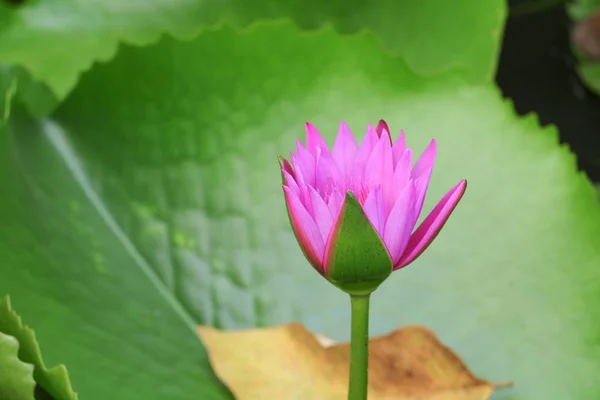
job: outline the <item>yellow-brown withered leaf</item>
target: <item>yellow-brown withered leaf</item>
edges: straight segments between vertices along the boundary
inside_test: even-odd
[[[342,400],[346,398],[349,366],[349,344],[324,347],[317,337],[298,323],[268,328],[240,331],[223,331],[203,326],[199,327],[200,336],[208,351],[211,363],[217,375],[229,388],[238,400]],[[401,328],[387,335],[371,339],[369,345],[369,400],[486,400],[494,390],[494,385],[473,375],[453,352],[438,341],[434,333],[420,325]]]

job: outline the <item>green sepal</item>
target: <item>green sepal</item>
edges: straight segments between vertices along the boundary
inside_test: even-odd
[[[371,224],[357,199],[351,192],[347,192],[343,206],[335,226],[327,249],[325,262],[326,268],[325,276],[331,283],[345,292],[354,295],[366,295],[372,292],[391,274],[393,267],[391,258],[382,240]]]

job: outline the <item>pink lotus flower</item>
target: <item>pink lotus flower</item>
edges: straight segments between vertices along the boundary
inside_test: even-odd
[[[403,131],[393,143],[387,125],[382,119],[374,130],[370,124],[360,146],[356,142],[348,126],[342,121],[332,152],[315,127],[309,123],[306,124],[306,148],[297,140],[297,152],[291,152],[291,163],[280,157],[284,184],[283,188],[287,207],[293,229],[306,258],[319,273],[327,278],[331,253],[335,249],[336,233],[348,196],[355,198],[387,251],[393,270],[399,269],[411,263],[430,245],[442,228],[464,193],[467,185],[466,180],[462,180],[443,197],[416,230],[414,229],[422,209],[434,165],[436,153],[436,143],[433,139],[417,162],[412,167],[412,150],[406,146]]]

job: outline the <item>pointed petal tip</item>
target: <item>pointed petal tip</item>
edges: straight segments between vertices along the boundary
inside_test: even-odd
[[[348,136],[353,139],[355,139],[354,138],[351,133],[351,131],[347,123],[343,120],[341,120],[339,125],[338,132],[338,136],[341,135]]]
[[[347,191],[346,192],[345,198],[347,199],[349,198],[353,200],[353,201],[357,201],[358,203],[358,200],[354,194],[349,190]]]
[[[379,138],[381,138],[381,136],[385,134],[389,140],[391,146],[392,140],[390,130],[388,124],[382,119],[380,119],[376,127],[376,131]]]
[[[341,120],[339,125],[338,134],[338,135],[343,132],[345,133],[343,134],[349,134],[350,137],[354,140],[355,140],[351,130],[349,126],[346,121],[342,120]]]
[[[388,131],[389,133],[389,127],[385,120],[384,119],[380,119],[377,124],[377,128],[378,133],[380,133],[384,130]]]
[[[460,191],[460,195],[459,195],[455,205],[454,206],[453,211],[456,206],[461,200],[466,191],[468,184],[466,183],[468,183],[466,179],[462,179],[464,180],[461,180],[457,186],[458,186],[458,190]]]
[[[294,169],[287,159],[286,160],[283,156],[279,155],[278,159],[282,173],[284,171],[288,172],[291,176],[295,177]]]
[[[411,176],[414,180],[422,176],[426,173],[430,174],[434,167],[437,155],[437,143],[435,139],[431,139],[430,143],[420,155],[411,172]]]
[[[324,152],[328,153],[329,149],[325,141],[321,135],[316,127],[310,122],[305,122],[306,138],[306,148],[313,156],[317,156],[319,152]]]
[[[432,138],[427,148],[426,147],[426,151],[428,150],[433,154],[434,160],[435,162],[435,158],[437,155],[437,140],[433,138]]]
[[[448,203],[452,204],[452,209],[449,214],[451,214],[456,206],[460,201],[466,190],[467,186],[467,179],[462,179],[459,183],[454,186],[451,190],[447,192],[443,199],[439,202],[441,202],[445,199],[453,199]]]
[[[277,158],[279,163],[283,170],[283,167],[287,161],[282,155],[278,155]]]
[[[278,156],[278,160],[280,167],[282,184],[285,185],[285,178],[284,171],[286,171],[286,167],[285,163],[288,162],[280,155]]]
[[[458,193],[451,211],[450,212],[451,215],[452,213],[458,204],[461,200],[466,191],[467,187],[467,180],[463,179],[456,185],[454,189]]]

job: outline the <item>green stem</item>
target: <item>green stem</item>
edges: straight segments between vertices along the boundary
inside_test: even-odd
[[[365,295],[350,295],[351,299],[351,342],[350,365],[349,383],[348,400],[367,400],[368,371],[368,339],[369,317],[369,306],[370,294]]]

